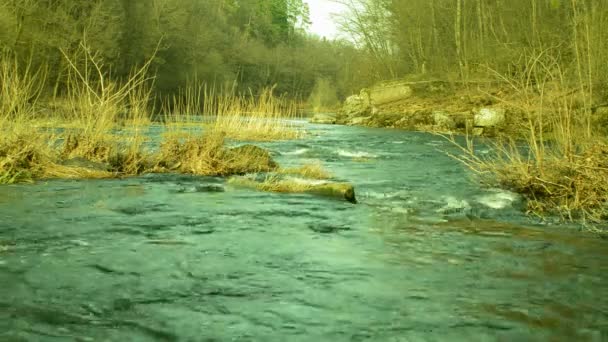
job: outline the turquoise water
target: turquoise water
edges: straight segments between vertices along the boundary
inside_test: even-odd
[[[495,189],[484,189],[471,180],[467,171],[443,152],[454,148],[442,138],[428,134],[379,129],[305,125],[310,134],[303,140],[265,144],[283,167],[320,159],[339,181],[350,181],[357,189],[358,205],[310,195],[261,193],[229,186],[220,178],[173,175],[150,175],[122,180],[50,181],[35,184],[0,187],[0,341],[563,341],[608,341],[608,298],[605,283],[608,272],[608,241],[569,227],[539,223],[521,214],[522,202],[515,194]]]

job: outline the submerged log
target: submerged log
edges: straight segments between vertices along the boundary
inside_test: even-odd
[[[268,192],[291,193],[303,193],[345,200],[351,203],[357,204],[354,187],[350,184],[346,183],[328,182],[302,182],[302,180],[292,179],[281,179],[274,176],[272,176],[262,181],[258,181],[247,177],[233,177],[229,179],[228,183],[234,185]]]
[[[345,183],[324,183],[326,184],[311,185],[309,189],[303,192],[329,197],[342,198],[351,203],[357,204],[354,188],[351,184]]]

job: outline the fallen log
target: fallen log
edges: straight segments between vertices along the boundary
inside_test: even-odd
[[[320,181],[308,181],[300,179],[281,179],[275,176],[271,176],[262,181],[258,181],[247,177],[233,177],[228,180],[228,184],[254,189],[262,191],[284,193],[303,193],[344,200],[356,204],[357,202],[354,188],[351,184],[347,183]]]

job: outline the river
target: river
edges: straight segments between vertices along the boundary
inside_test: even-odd
[[[0,187],[0,341],[608,341],[608,241],[567,226],[543,223],[523,215],[520,197],[507,191],[481,188],[461,164],[443,153],[453,149],[449,142],[435,135],[384,129],[307,125],[308,136],[298,141],[265,143],[282,166],[298,165],[311,160],[321,160],[337,180],[350,182],[356,186],[358,205],[311,195],[263,193],[229,186],[220,178],[177,175],[150,175],[119,180],[51,181]]]

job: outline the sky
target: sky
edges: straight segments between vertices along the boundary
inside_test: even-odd
[[[341,5],[329,0],[304,0],[304,2],[309,3],[311,24],[310,29],[311,33],[317,34],[321,37],[325,37],[328,39],[335,39],[338,35],[338,31],[336,26],[331,17],[331,13],[341,13],[345,8]]]

